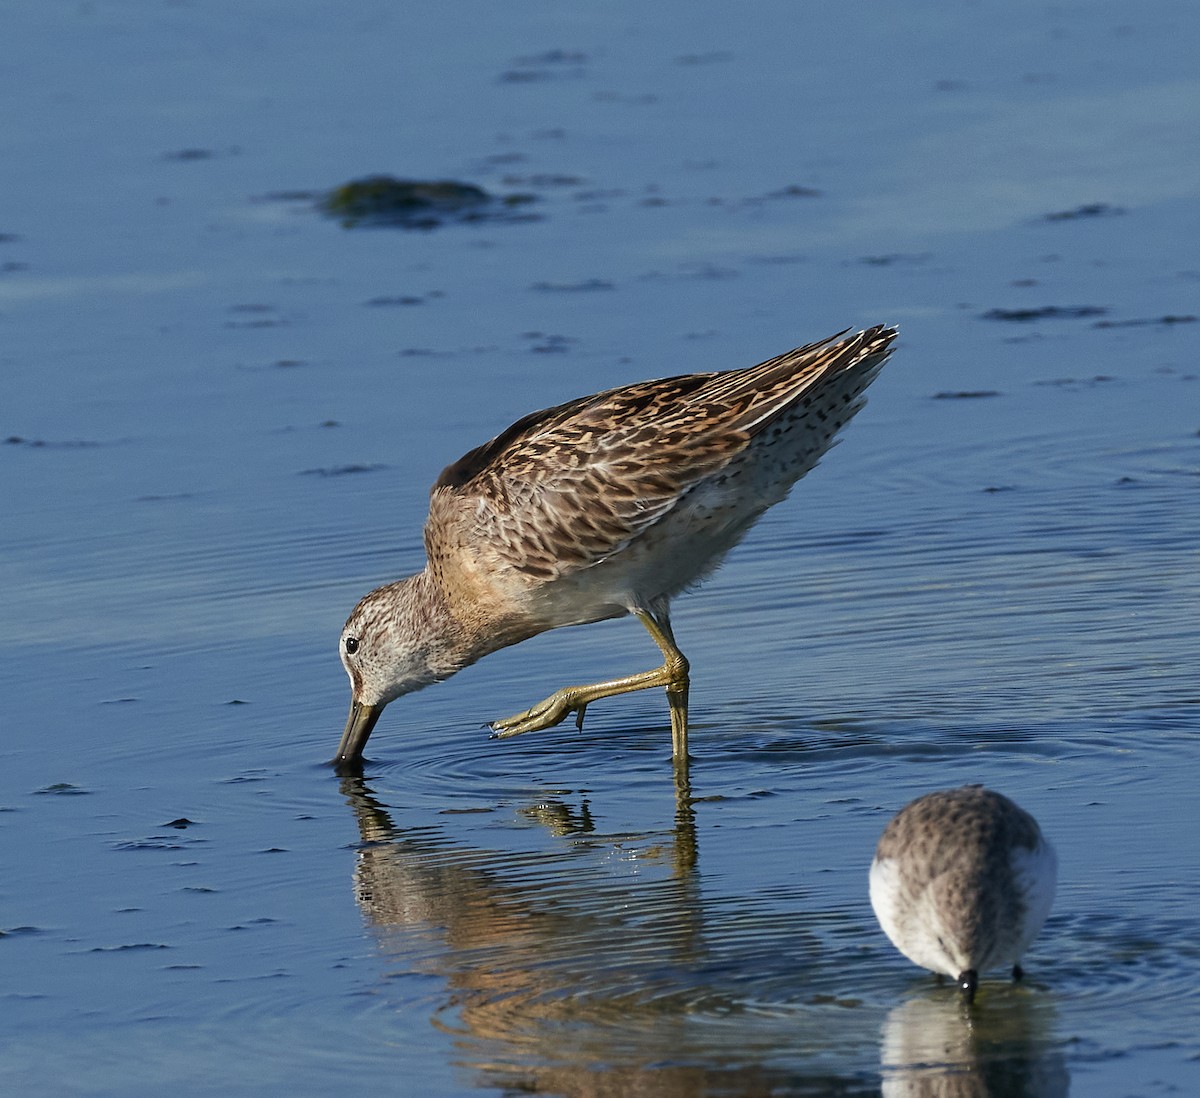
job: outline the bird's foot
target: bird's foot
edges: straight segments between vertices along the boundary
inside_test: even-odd
[[[543,730],[559,724],[572,712],[576,713],[576,726],[581,730],[588,702],[580,697],[578,689],[568,687],[559,691],[527,710],[510,717],[491,722],[492,738],[509,738],[526,732]]]

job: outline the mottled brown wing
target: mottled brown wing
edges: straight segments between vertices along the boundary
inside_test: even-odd
[[[554,578],[595,563],[620,550],[669,511],[685,493],[745,449],[753,436],[823,379],[863,363],[872,377],[884,360],[895,330],[876,328],[835,344],[837,336],[797,349],[748,369],[678,376],[614,389],[528,415],[445,469],[433,489],[425,542],[432,561],[457,548],[484,547],[514,568],[538,578]]]
[[[731,409],[728,419],[729,424],[753,435],[763,430],[779,415],[829,379],[852,374],[854,390],[861,393],[875,376],[891,353],[890,346],[898,334],[896,328],[879,325],[836,343],[845,332],[790,351],[750,368],[719,373],[705,391],[705,398],[715,406]]]
[[[554,578],[602,560],[624,546],[665,514],[691,486],[729,461],[749,440],[745,433],[716,422],[692,424],[684,412],[716,374],[698,374],[641,383],[587,397],[526,416],[498,436],[446,468],[433,488],[426,541],[431,560],[443,554],[450,544],[483,546],[514,568],[537,578]]]

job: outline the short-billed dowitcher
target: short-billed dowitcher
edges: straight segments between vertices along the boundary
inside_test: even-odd
[[[926,794],[906,806],[889,823],[880,838],[869,875],[870,900],[881,926],[896,948],[915,964],[956,980],[969,1002],[973,1000],[980,972],[1011,964],[1014,980],[1021,977],[1020,959],[1042,927],[1053,903],[1058,858],[1034,818],[1006,797],[975,784],[959,788]]]
[[[887,358],[897,330],[879,325],[848,338],[830,337],[749,368],[678,376],[619,387],[528,415],[446,468],[433,487],[424,537],[428,560],[423,572],[369,592],[352,611],[340,638],[340,655],[352,685],[351,709],[334,763],[356,763],[385,705],[400,696],[450,676],[483,656],[551,629],[635,614],[663,653],[662,667],[609,681],[565,688],[524,712],[490,725],[499,738],[549,727],[603,697],[663,686],[669,702],[675,758],[686,758],[688,662],[676,645],[669,618],[670,598],[712,572],[758,518],[811,469],[863,403],[863,394]]]

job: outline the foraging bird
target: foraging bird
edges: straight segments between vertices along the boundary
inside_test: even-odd
[[[878,326],[843,339],[833,336],[749,368],[679,376],[622,386],[528,415],[446,468],[433,487],[424,538],[428,561],[421,573],[371,591],[354,608],[340,636],[340,655],[353,689],[350,712],[334,763],[357,763],[383,708],[396,698],[446,678],[490,653],[551,629],[634,614],[664,654],[662,667],[605,682],[564,688],[522,713],[491,723],[498,738],[549,727],[602,698],[658,686],[667,689],[675,758],[686,758],[688,663],[676,644],[669,619],[670,598],[712,573],[758,518],[810,470],[865,401],[862,395],[887,359],[897,329]]]
[[[882,929],[898,950],[915,964],[955,979],[969,1002],[973,1000],[981,972],[1011,964],[1014,980],[1022,977],[1019,961],[1044,924],[1052,905],[1057,877],[1057,855],[1032,816],[1005,797],[977,784],[926,794],[906,806],[889,822],[879,841],[869,875],[870,900]]]

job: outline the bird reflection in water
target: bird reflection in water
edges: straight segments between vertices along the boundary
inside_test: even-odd
[[[932,993],[907,1000],[890,1012],[883,1028],[881,1059],[884,1098],[915,1098],[936,1095],[945,1098],[1061,1098],[1069,1093],[1069,1075],[1062,1049],[1053,1037],[1053,1009],[1045,998],[1018,987],[989,990],[988,1011],[970,1011],[957,994]]]
[[[415,976],[434,977],[445,986],[432,1013],[435,1026],[453,1034],[461,1068],[474,1077],[473,1085],[561,1095],[652,1095],[671,1098],[704,1094],[768,1095],[796,1085],[837,1087],[838,1094],[860,1093],[858,1087],[815,1068],[776,1067],[779,1035],[792,1039],[797,1025],[791,1017],[765,1018],[744,1011],[745,967],[729,957],[728,927],[706,910],[700,890],[695,822],[690,798],[680,797],[673,826],[656,833],[600,835],[588,807],[552,801],[531,805],[521,813],[565,838],[556,851],[502,852],[475,849],[449,839],[441,826],[400,827],[360,778],[343,778],[341,788],[357,818],[361,839],[355,875],[356,898],[383,954],[397,961],[397,991]],[[754,938],[748,964],[779,967],[779,941]],[[786,926],[782,932],[793,942],[804,934]]]

